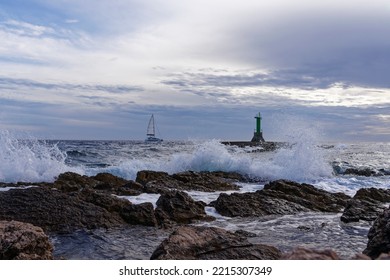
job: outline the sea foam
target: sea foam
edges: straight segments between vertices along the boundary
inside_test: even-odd
[[[76,168],[67,166],[65,162],[66,158],[66,154],[61,151],[56,145],[48,145],[44,142],[31,138],[22,140],[18,139],[11,133],[7,131],[0,131],[0,181],[8,183],[25,182],[37,182],[44,181],[49,182],[54,181],[55,177],[64,172],[71,171],[82,174],[83,172],[82,168]]]

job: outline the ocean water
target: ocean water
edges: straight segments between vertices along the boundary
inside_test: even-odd
[[[279,179],[286,179],[313,184],[317,187],[332,192],[343,192],[352,196],[358,189],[367,187],[390,188],[390,143],[324,143],[303,134],[285,147],[271,152],[262,151],[254,147],[242,148],[222,145],[218,140],[196,141],[167,141],[157,144],[146,144],[142,141],[76,141],[54,140],[46,141],[29,138],[22,140],[8,132],[0,132],[0,182],[10,183],[19,182],[52,182],[61,173],[68,171],[90,176],[102,172],[108,172],[126,179],[134,180],[139,170],[153,170],[174,173],[188,170],[199,171],[233,171],[248,175],[258,180],[257,184],[242,184],[239,192],[251,192],[262,188],[267,181]],[[211,207],[205,207],[208,213],[216,217],[216,221],[198,224],[203,225],[216,226],[232,230],[244,229],[258,235],[250,240],[256,242],[274,245],[282,250],[288,250],[297,246],[303,246],[317,248],[333,248],[343,257],[349,257],[365,249],[367,242],[367,233],[371,223],[342,224],[339,219],[341,213],[333,214],[306,213],[297,215],[256,218],[229,218],[221,216]],[[157,230],[130,227],[115,231],[80,231],[72,235],[52,236],[57,256],[72,259],[90,259],[113,258],[148,259],[155,248],[168,233],[163,234]],[[193,198],[207,203],[216,199],[220,193],[188,192]],[[363,169],[367,168],[378,174],[370,177],[343,174],[347,168]],[[155,203],[160,196],[146,194],[139,196],[126,198],[135,203],[150,202]],[[84,244],[85,248],[80,251],[80,244]],[[3,192],[10,188],[2,188]],[[144,248],[138,251],[134,248]]]

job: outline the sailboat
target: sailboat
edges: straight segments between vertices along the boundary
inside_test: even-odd
[[[164,140],[160,138],[157,138],[155,135],[155,124],[154,117],[153,113],[149,121],[147,129],[147,137],[145,141],[147,143],[156,143],[161,142]]]

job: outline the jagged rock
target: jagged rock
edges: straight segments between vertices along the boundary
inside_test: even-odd
[[[52,185],[46,184],[44,185],[55,188],[63,192],[73,192],[82,190],[88,188],[111,194],[122,195],[138,195],[144,192],[144,187],[140,184],[130,180],[126,180],[122,178],[113,175],[109,173],[100,173],[95,176],[90,177],[81,175],[71,172],[67,172],[59,175],[56,181]]]
[[[230,195],[222,193],[216,201],[211,204],[222,215],[233,217],[238,216],[244,217],[249,216],[260,216],[274,214],[291,214],[301,212],[313,211],[326,212],[338,212],[345,206],[347,201],[350,197],[341,193],[331,193],[318,189],[311,185],[305,184],[300,184],[295,182],[284,180],[278,180],[265,185],[264,189],[251,193],[234,193]]]
[[[71,172],[66,172],[59,175],[56,180],[52,185],[52,187],[57,189],[63,192],[71,192],[78,191],[84,188],[92,188],[99,184],[99,181],[93,179],[93,178],[75,173]]]
[[[363,188],[358,190],[353,198],[356,199],[371,201],[376,202],[380,202],[385,203],[390,202],[390,191],[389,189],[369,188]]]
[[[164,240],[154,252],[151,257],[151,259],[167,260],[190,259],[206,260],[215,259],[221,260],[236,259],[243,259],[272,260],[277,259],[281,256],[281,252],[274,247],[266,245],[256,244],[252,244],[247,241],[246,237],[219,228],[207,227],[181,226],[168,237],[168,239]]]
[[[370,221],[374,221],[381,212],[386,208],[383,204],[384,203],[390,202],[390,190],[386,189],[370,188],[364,188],[358,190],[353,198],[349,200],[340,219],[342,221],[347,223],[352,222],[357,222],[361,220]]]
[[[91,189],[85,189],[77,194],[80,199],[106,209],[109,212],[115,214],[117,213],[123,220],[130,224],[138,225],[153,226],[157,226],[157,221],[154,212],[154,208],[152,203],[133,204],[128,200],[119,198],[115,196],[103,193],[98,193]]]
[[[98,174],[92,177],[91,178],[109,186],[110,187],[114,187],[123,185],[127,183],[128,181],[124,179],[113,175],[109,173],[98,173]]]
[[[160,196],[156,203],[156,214],[162,224],[167,220],[174,221],[178,223],[183,223],[187,224],[193,222],[197,220],[212,220],[213,218],[206,215],[204,207],[205,205],[201,202],[195,201],[187,194],[183,192],[177,191],[172,191],[164,194]]]
[[[378,258],[382,253],[386,254],[390,253],[390,207],[385,210],[378,216],[373,225],[370,229],[368,233],[368,239],[367,248],[362,252],[367,255],[373,259]]]
[[[39,187],[34,187],[27,189],[12,189],[6,192],[0,192],[0,219],[5,220],[15,220],[30,223],[42,227],[45,231],[58,232],[69,232],[79,228],[85,228],[90,229],[100,227],[110,227],[124,223],[123,219],[116,213],[109,213],[106,209],[82,200],[75,194],[68,194],[55,190]]]
[[[368,168],[361,169],[353,168],[347,168],[344,172],[344,174],[349,175],[353,175],[364,176],[368,177],[376,175],[376,173],[375,171]]]
[[[136,181],[144,186],[147,192],[158,193],[164,193],[172,189],[189,191],[194,190],[207,192],[236,190],[240,187],[232,183],[232,179],[235,175],[227,173],[225,177],[222,177],[223,173],[219,172],[214,174],[213,172],[198,172],[188,171],[171,175],[164,172],[148,171],[144,170],[137,173]]]
[[[0,221],[0,260],[48,260],[53,259],[52,253],[53,251],[53,247],[48,238],[41,228],[32,225],[32,224],[13,221]]]
[[[299,247],[294,249],[290,252],[286,253],[281,256],[281,259],[288,260],[340,260],[340,258],[336,252],[330,249],[321,250],[317,250]]]

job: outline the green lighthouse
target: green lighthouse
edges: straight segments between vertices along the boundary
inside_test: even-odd
[[[265,141],[262,134],[261,124],[261,120],[262,118],[260,112],[255,116],[256,122],[256,128],[252,139],[251,142],[265,142]]]

